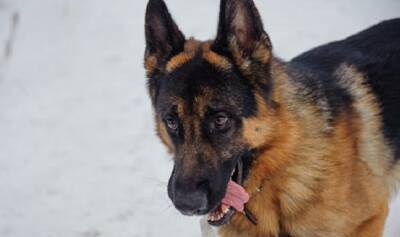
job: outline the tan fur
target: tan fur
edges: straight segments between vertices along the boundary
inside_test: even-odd
[[[240,213],[235,214],[230,223],[220,228],[220,234],[225,237],[270,236],[278,236],[283,233],[297,237],[322,236],[326,237],[349,236],[355,237],[372,236],[381,236],[384,222],[387,214],[387,206],[389,195],[385,179],[385,172],[385,162],[375,161],[372,156],[374,149],[385,149],[381,137],[368,137],[366,132],[370,133],[380,128],[380,117],[371,118],[371,110],[377,110],[375,99],[361,91],[368,92],[366,88],[357,86],[357,93],[364,98],[356,103],[354,110],[342,115],[329,129],[315,106],[307,101],[299,102],[293,92],[297,89],[285,77],[283,66],[278,63],[274,63],[273,71],[278,79],[274,95],[280,106],[270,117],[277,121],[276,130],[266,138],[254,132],[254,128],[265,126],[265,112],[267,108],[261,109],[257,116],[246,121],[244,136],[252,145],[261,146],[265,140],[265,150],[253,163],[249,176],[243,185],[252,197],[246,207],[257,217],[258,225],[254,226]],[[372,150],[366,144],[375,144]],[[267,107],[262,102],[257,105]]]
[[[389,185],[390,185],[392,192],[392,196],[394,196],[396,192],[400,189],[400,163],[398,162],[394,167],[393,166],[389,172],[387,180],[388,184]]]
[[[170,73],[177,69],[186,63],[193,59],[193,58],[201,49],[202,58],[214,66],[223,70],[228,70],[232,68],[232,65],[227,58],[217,54],[210,49],[210,43],[212,43],[208,41],[204,42],[197,41],[193,39],[191,39],[186,42],[184,47],[184,51],[176,55],[167,62],[166,68],[166,72]],[[152,68],[150,63],[151,63],[150,59],[147,67]]]
[[[175,149],[166,129],[166,125],[159,119],[156,120],[157,128],[157,133],[159,137],[160,137],[162,141],[167,147],[169,152],[172,153],[173,153]]]
[[[388,212],[388,210],[387,206],[383,206],[382,209],[381,213],[365,221],[356,231],[351,234],[352,237],[362,236],[363,237],[371,237],[382,236],[383,232],[383,229]]]
[[[228,70],[232,68],[232,66],[231,64],[226,58],[219,55],[212,51],[205,51],[203,54],[203,58],[208,62],[211,64],[212,64],[219,68],[224,70]]]
[[[156,57],[154,56],[146,56],[145,58],[144,67],[146,71],[147,77],[150,77],[153,72],[157,67],[158,65],[158,61]]]
[[[185,44],[184,47],[184,51],[176,55],[170,59],[167,63],[166,67],[166,71],[169,73],[175,70],[191,60],[195,55],[200,48],[200,47],[202,43],[193,39],[189,39]]]
[[[188,53],[189,54],[194,54],[202,47],[203,43],[203,42],[193,39],[195,38],[190,38],[190,39],[186,41],[184,47],[184,51]]]
[[[175,70],[179,67],[188,62],[194,57],[194,55],[184,52],[181,53],[175,56],[168,62],[166,66],[166,70],[167,72],[171,72]]]
[[[258,148],[264,145],[269,142],[267,139],[270,138],[272,133],[275,132],[275,122],[273,118],[273,111],[266,106],[265,101],[260,94],[256,94],[256,98],[258,113],[256,117],[250,118],[243,121],[243,137],[249,145],[254,148]]]
[[[355,97],[355,108],[360,116],[360,121],[361,129],[359,147],[360,153],[360,158],[367,162],[374,174],[381,177],[386,177],[386,186],[393,194],[395,185],[399,179],[394,176],[400,172],[391,172],[391,160],[394,155],[386,142],[382,132],[382,124],[379,105],[371,90],[364,85],[364,76],[353,67],[343,64],[336,72],[341,80],[340,82],[344,87],[349,89]]]

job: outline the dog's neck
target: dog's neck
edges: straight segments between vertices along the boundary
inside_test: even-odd
[[[257,152],[251,163],[248,175],[243,185],[251,197],[247,207],[259,221],[259,225],[255,226],[251,223],[241,214],[236,214],[232,219],[231,223],[221,228],[220,232],[225,236],[258,236],[267,234],[273,236],[289,236],[283,233],[282,220],[302,210],[302,203],[306,203],[312,199],[313,188],[319,187],[319,177],[324,177],[318,167],[324,167],[324,164],[317,164],[324,159],[318,159],[318,155],[323,157],[325,148],[321,144],[320,153],[316,153],[313,157],[309,157],[303,149],[311,139],[322,136],[317,132],[324,131],[319,127],[324,126],[324,122],[308,117],[302,117],[302,110],[312,110],[316,108],[305,105],[301,109],[292,106],[302,104],[297,101],[296,92],[291,80],[286,72],[286,65],[277,59],[271,63],[272,76],[275,80],[271,98],[278,105],[275,111],[275,138],[262,146]],[[296,182],[296,180],[305,180],[308,186],[301,190],[285,190],[289,187],[281,186],[289,182]],[[242,235],[238,233],[245,230],[249,235]],[[287,177],[295,177],[290,181]],[[295,185],[302,187],[300,183]]]

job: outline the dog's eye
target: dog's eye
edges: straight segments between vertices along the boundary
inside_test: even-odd
[[[177,130],[178,126],[178,122],[176,121],[177,120],[171,117],[169,117],[166,119],[166,123],[169,129],[173,131]]]
[[[214,126],[215,128],[220,130],[226,128],[226,127],[228,123],[229,119],[226,113],[222,112],[218,113],[217,113],[214,120]]]

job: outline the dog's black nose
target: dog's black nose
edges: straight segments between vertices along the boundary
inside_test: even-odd
[[[175,206],[182,214],[187,215],[201,215],[206,214],[207,210],[207,203],[208,205],[206,192],[203,190],[197,190],[192,192],[188,192],[178,191],[178,189],[175,193],[173,202]]]
[[[201,215],[206,214],[208,206],[207,191],[209,182],[205,179],[192,178],[188,179],[179,180],[175,182],[173,195],[172,200],[175,206],[182,214],[187,215]]]

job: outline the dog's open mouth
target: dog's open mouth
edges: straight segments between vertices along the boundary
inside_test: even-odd
[[[244,212],[244,204],[248,202],[249,196],[242,186],[243,178],[243,164],[240,158],[235,168],[233,171],[227,187],[226,193],[219,206],[213,210],[208,214],[208,222],[210,225],[217,226],[223,225],[229,222],[232,217],[236,211]]]

